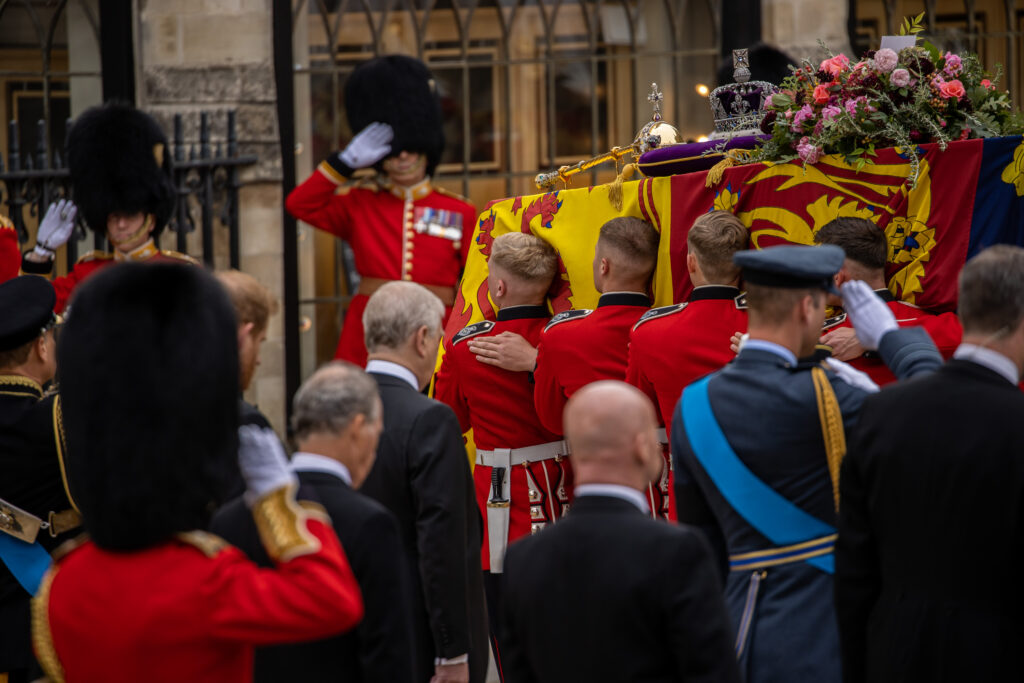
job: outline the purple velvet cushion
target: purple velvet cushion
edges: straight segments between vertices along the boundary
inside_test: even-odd
[[[639,161],[639,168],[647,176],[666,176],[706,170],[712,167],[724,157],[721,151],[701,156],[704,152],[721,145],[722,140],[705,142],[676,144],[654,149],[643,154]],[[724,149],[752,149],[768,136],[758,135],[734,137],[727,142]]]

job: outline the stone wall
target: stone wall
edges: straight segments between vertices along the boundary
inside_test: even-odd
[[[182,113],[185,138],[198,144],[200,112],[209,112],[213,141],[226,139],[227,111],[237,110],[239,153],[257,155],[259,163],[242,169],[239,213],[241,269],[257,278],[281,301],[283,294],[281,162],[277,119],[273,60],[271,0],[138,0],[136,18],[138,105],[154,115],[169,134],[173,129],[173,115]],[[285,428],[284,348],[281,310],[270,321],[267,339],[262,348],[262,363],[245,398],[263,411],[281,434]],[[215,236],[215,261],[217,268],[228,266],[228,230],[217,224]],[[189,252],[198,255],[201,251],[198,231],[189,236]],[[174,235],[165,236],[163,247],[173,248]],[[198,222],[199,214],[193,206],[193,215]]]
[[[762,0],[762,29],[764,41],[779,47],[798,60],[807,58],[816,63],[825,57],[818,44],[819,39],[835,53],[844,52],[851,58],[847,28],[848,0]]]

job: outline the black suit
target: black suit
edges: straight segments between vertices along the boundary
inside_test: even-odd
[[[482,528],[471,475],[458,421],[450,407],[424,396],[402,379],[378,373],[370,373],[377,381],[383,405],[383,428],[375,463],[361,491],[386,506],[397,518],[416,611],[414,618],[415,666],[417,683],[426,683],[434,673],[434,657],[452,658],[468,652],[471,682],[482,682],[486,676],[489,647],[480,560]]]
[[[972,362],[954,359],[932,375],[893,386],[864,401],[857,431],[842,467],[839,536],[836,546],[836,598],[845,682],[900,681],[997,681],[1019,677],[1019,649],[1024,637],[1024,585],[1019,576],[1024,556],[1024,393],[998,373]]]
[[[256,649],[254,679],[258,683],[339,681],[392,683],[412,683],[411,619],[413,606],[407,579],[400,560],[401,546],[395,519],[388,511],[374,501],[354,491],[336,475],[318,471],[299,471],[298,476],[303,491],[311,490],[330,517],[362,592],[365,616],[357,628],[350,633],[319,641]],[[262,545],[250,511],[239,497],[223,508],[214,517],[211,530],[238,547],[261,566],[273,566]]]
[[[565,520],[512,544],[506,553],[504,579],[503,670],[508,683],[581,681],[617,683],[625,681],[663,682],[686,681],[725,683],[740,680],[733,649],[732,634],[715,565],[708,546],[701,533],[692,527],[655,521],[627,501],[609,496],[578,496]]]

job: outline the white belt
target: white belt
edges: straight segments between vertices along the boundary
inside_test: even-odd
[[[568,454],[568,444],[563,440],[514,449],[476,450],[476,464],[491,467],[506,467],[520,465],[529,462],[537,462],[551,459]]]

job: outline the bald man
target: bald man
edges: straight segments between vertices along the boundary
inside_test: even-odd
[[[690,526],[661,524],[650,518],[646,493],[649,483],[661,473],[662,459],[653,404],[638,389],[619,381],[600,381],[582,388],[569,399],[563,419],[576,480],[575,501],[565,520],[510,545],[505,560],[503,634],[505,679],[511,683],[572,680],[729,683],[740,680],[732,645],[732,635],[715,566],[703,536]]]

